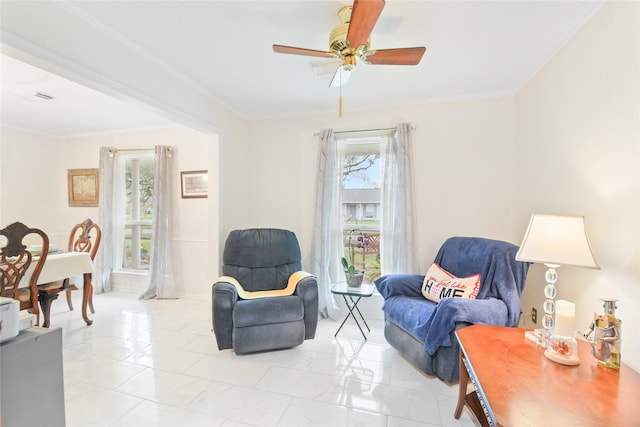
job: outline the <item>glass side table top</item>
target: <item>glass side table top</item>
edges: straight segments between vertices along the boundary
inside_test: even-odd
[[[375,288],[373,284],[363,284],[359,287],[348,287],[346,282],[341,282],[336,284],[331,288],[331,292],[334,294],[355,296],[362,297],[370,297],[374,292]]]

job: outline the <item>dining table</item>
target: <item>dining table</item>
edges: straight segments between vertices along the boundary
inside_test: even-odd
[[[81,275],[83,279],[82,315],[86,325],[90,325],[94,322],[88,317],[87,310],[89,300],[93,293],[92,277],[93,269],[93,264],[89,253],[85,252],[64,252],[60,253],[49,253],[45,261],[42,269],[37,281],[38,285],[63,281],[66,279]],[[28,287],[35,265],[35,261],[27,271],[21,281],[19,287]],[[44,327],[49,327],[47,320],[45,319]],[[49,299],[45,304],[51,304]],[[43,311],[49,307],[42,307]]]

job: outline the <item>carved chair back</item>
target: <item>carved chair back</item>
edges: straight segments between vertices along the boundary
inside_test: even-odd
[[[68,242],[68,251],[81,252],[88,252],[92,260],[94,259],[99,247],[101,239],[101,228],[90,219],[88,217],[87,219],[73,227],[70,234]],[[92,233],[94,239],[92,242]]]
[[[28,227],[22,223],[16,222],[0,230],[0,296],[11,298],[20,301],[20,310],[31,309],[38,319],[36,324],[39,325],[39,313],[37,284],[38,278],[46,260],[49,248],[49,238],[42,230]],[[41,239],[41,253],[35,256],[24,243],[25,237],[33,235]],[[35,263],[28,287],[19,287],[20,283],[34,261]]]
[[[80,223],[75,225],[70,232],[68,243],[68,252],[88,252],[92,262],[95,258],[101,241],[101,228],[89,218]],[[73,310],[71,291],[79,288],[67,278],[63,281],[62,288],[58,291],[65,290],[67,302],[69,309]],[[93,306],[93,292],[88,296],[88,305],[92,313],[96,313]],[[49,313],[45,311],[45,317]]]

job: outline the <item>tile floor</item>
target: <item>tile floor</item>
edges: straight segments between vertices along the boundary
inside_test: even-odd
[[[266,427],[343,426],[402,427],[435,426],[475,426],[466,409],[460,420],[453,419],[458,387],[421,375],[384,341],[381,316],[365,314],[372,330],[366,343],[350,319],[336,339],[333,335],[340,323],[329,320],[320,320],[316,337],[293,349],[239,356],[230,351],[218,351],[211,330],[210,300],[158,300],[140,301],[134,293],[120,292],[96,295],[93,326],[85,326],[80,314],[80,292],[73,292],[76,310],[69,312],[63,298],[53,304],[52,327],[63,327],[66,419],[68,426],[253,426]]]

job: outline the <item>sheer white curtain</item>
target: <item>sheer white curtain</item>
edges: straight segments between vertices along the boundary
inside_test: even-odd
[[[413,173],[411,157],[411,124],[402,122],[396,129],[393,135],[388,138],[381,149],[382,175],[381,203],[382,207],[381,234],[381,260],[382,274],[395,273],[417,273],[418,265],[418,258],[415,234],[415,212],[413,198]]]
[[[153,205],[152,238],[149,271],[146,291],[139,297],[143,299],[157,298],[166,299],[178,298],[173,277],[170,246],[171,242],[170,225],[171,202],[172,196],[172,179],[172,148],[168,146],[155,146],[155,155],[154,198]]]
[[[125,177],[126,163],[133,156],[130,154],[117,153],[116,150],[115,157],[115,162],[113,182],[113,195],[112,199],[113,207],[112,217],[113,225],[113,232],[110,238],[112,240],[114,251],[113,250],[114,268],[117,270],[123,266],[123,262],[125,242],[126,216],[127,193]]]
[[[115,266],[113,234],[114,236],[114,219],[113,221],[114,210],[113,188],[114,179],[115,149],[108,147],[100,147],[99,170],[99,197],[98,224],[101,229],[102,237],[94,273],[93,280],[96,293],[108,292],[111,291],[111,274]]]
[[[343,243],[342,225],[340,215],[341,193],[341,185],[344,146],[335,139],[333,130],[321,130],[316,195],[315,218],[312,257],[312,272],[318,277],[319,293],[319,312],[322,317],[336,319],[338,318],[340,311],[331,292],[331,285],[343,280],[340,260]]]
[[[98,293],[111,291],[111,275],[117,266],[122,265],[122,251],[115,249],[124,247],[124,227],[125,217],[123,208],[126,197],[126,190],[123,170],[125,158],[117,155],[117,149],[110,147],[100,147],[99,181],[99,203],[98,224],[101,228],[102,237],[94,275],[94,284]]]

